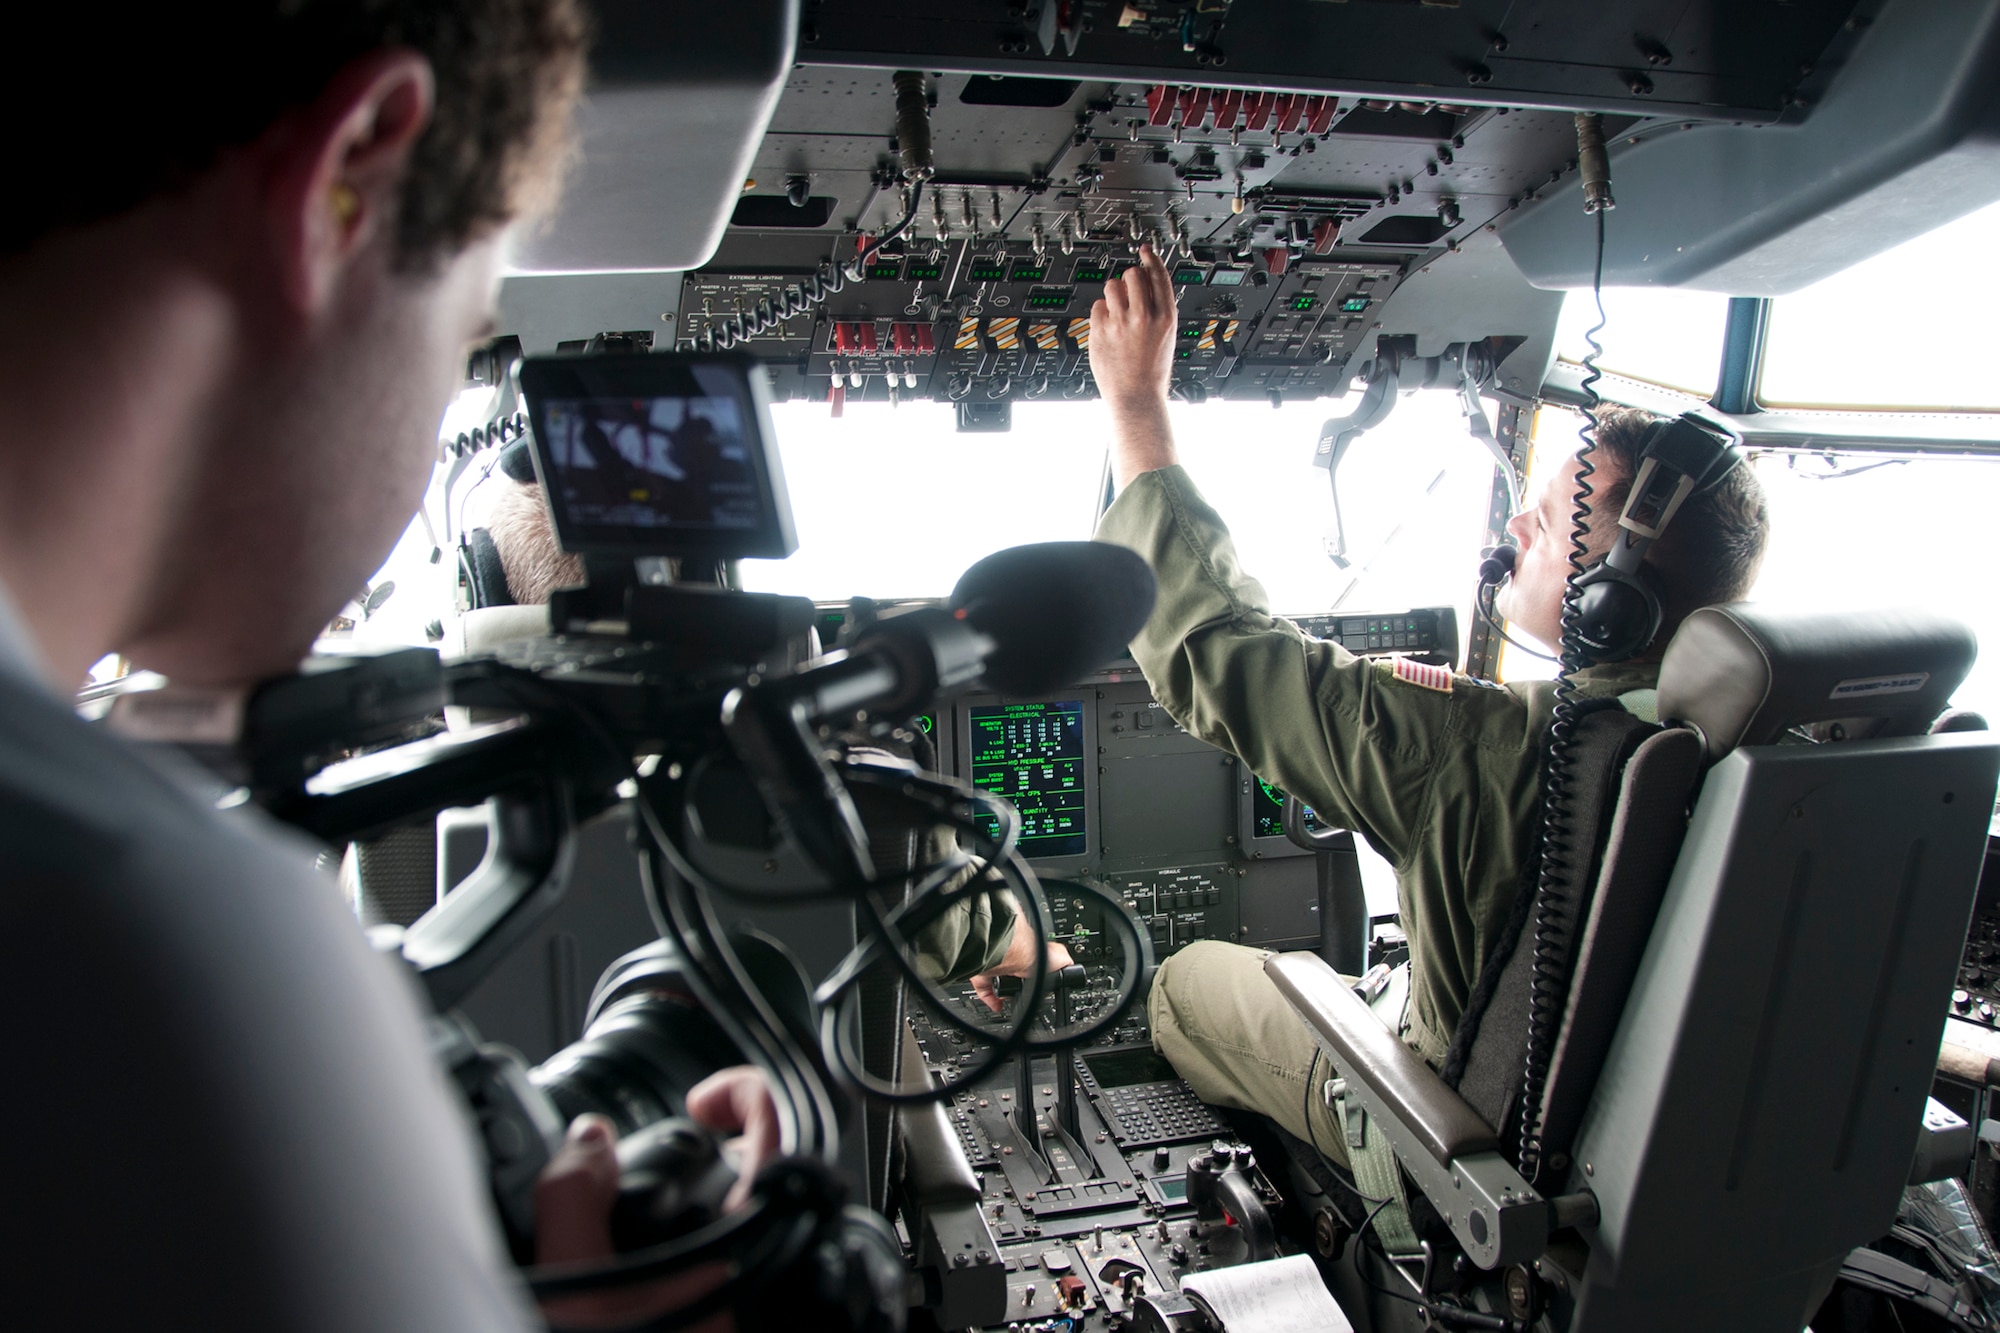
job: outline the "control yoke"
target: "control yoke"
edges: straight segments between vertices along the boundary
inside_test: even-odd
[[[1511,514],[1520,509],[1520,479],[1510,453],[1498,440],[1480,402],[1480,390],[1493,381],[1494,367],[1488,345],[1479,342],[1450,344],[1436,357],[1415,357],[1413,338],[1382,338],[1373,361],[1365,368],[1361,398],[1353,412],[1324,422],[1314,452],[1314,465],[1328,470],[1333,503],[1333,527],[1326,540],[1326,553],[1336,566],[1345,570],[1350,564],[1338,488],[1338,471],[1350,447],[1366,432],[1388,418],[1400,392],[1455,383],[1470,434],[1492,455],[1506,482]]]

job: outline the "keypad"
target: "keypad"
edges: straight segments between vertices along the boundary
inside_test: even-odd
[[[1125,1148],[1213,1137],[1219,1133],[1228,1133],[1228,1127],[1183,1084],[1175,1081],[1132,1085],[1101,1093],[1103,1106],[1108,1109]]]

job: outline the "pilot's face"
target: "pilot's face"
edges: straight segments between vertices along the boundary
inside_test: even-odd
[[[248,388],[220,419],[186,507],[183,528],[168,546],[172,565],[155,571],[149,626],[128,649],[139,663],[189,682],[236,683],[291,669],[323,626],[378,567],[411,519],[431,472],[441,415],[461,381],[467,346],[490,333],[502,253],[501,237],[479,241],[430,272],[398,271],[386,250],[303,337],[243,375]]]
[[[1573,456],[1541,488],[1527,509],[1507,522],[1507,531],[1520,550],[1512,575],[1500,590],[1495,604],[1508,621],[1553,650],[1559,642],[1565,585],[1570,574],[1570,537],[1579,467]],[[1602,520],[1593,514],[1589,559],[1593,561],[1605,546],[1598,534],[1605,529]],[[1593,491],[1601,497],[1610,478],[1601,462],[1592,479]]]

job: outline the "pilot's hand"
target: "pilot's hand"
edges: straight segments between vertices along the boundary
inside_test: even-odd
[[[536,1182],[536,1263],[546,1265],[604,1260],[613,1254],[609,1220],[620,1182],[615,1129],[605,1117],[588,1113],[571,1124],[564,1145]],[[718,1133],[742,1135],[737,1141],[739,1181],[724,1205],[732,1210],[747,1199],[748,1185],[779,1148],[776,1106],[760,1071],[741,1065],[712,1075],[689,1092],[686,1106],[691,1119]],[[545,1300],[542,1311],[551,1324],[574,1327],[621,1326],[687,1305],[728,1277],[728,1265],[718,1261],[650,1284]],[[725,1311],[695,1326],[694,1333],[730,1333],[734,1322]]]
[[[1112,406],[1165,404],[1173,367],[1178,317],[1171,276],[1149,243],[1140,246],[1137,264],[1105,285],[1104,294],[1092,307],[1089,352],[1092,373],[1101,394]]]
[[[973,976],[970,983],[978,999],[997,1014],[1002,1008],[1002,1001],[995,983],[1000,976],[1027,977],[1032,973],[1036,946],[1035,934],[1025,912],[1017,912],[1012,939],[1006,952],[993,973]],[[1073,960],[1066,946],[1057,941],[1047,941],[1045,968],[1052,971],[1072,966]]]
[[[1149,243],[1141,245],[1137,264],[1106,285],[1104,295],[1092,308],[1089,353],[1092,371],[1100,392],[1111,409],[1111,458],[1114,482],[1121,491],[1139,474],[1178,462],[1166,413],[1179,320],[1171,276]]]

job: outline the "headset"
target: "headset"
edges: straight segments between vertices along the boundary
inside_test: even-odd
[[[485,527],[473,527],[462,532],[457,549],[458,583],[463,611],[516,604],[507,582],[500,554],[490,532]],[[501,450],[493,467],[515,482],[530,485],[537,481],[526,435],[518,435]]]
[[[1565,616],[1565,628],[1591,663],[1627,661],[1650,645],[1660,630],[1663,612],[1656,576],[1644,566],[1644,558],[1686,501],[1714,489],[1742,460],[1739,435],[1691,411],[1650,425],[1642,438],[1639,460],[1609,553],[1570,579],[1565,597],[1574,599],[1574,616]],[[1490,604],[1501,582],[1511,575],[1519,549],[1507,543],[1483,552],[1475,604],[1481,615],[1513,646],[1550,661],[1556,659],[1518,643],[1501,630]]]

